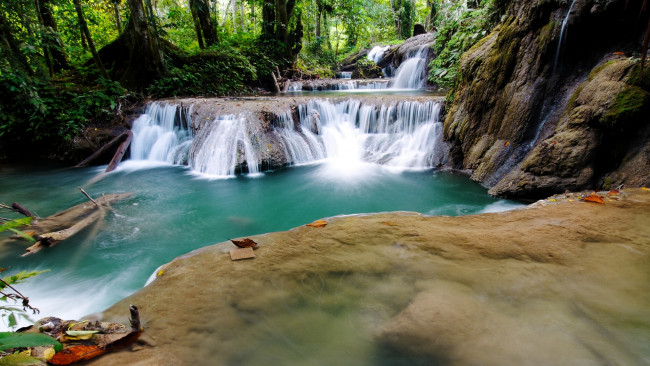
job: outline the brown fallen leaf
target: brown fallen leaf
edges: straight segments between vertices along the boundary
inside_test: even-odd
[[[607,193],[610,195],[619,195],[620,191],[617,189],[612,189]]]
[[[322,220],[317,220],[311,223],[305,225],[307,226],[314,227],[321,228],[319,227],[324,227],[328,224],[326,221]]]
[[[584,198],[584,201],[587,202],[592,202],[596,203],[603,204],[605,203],[602,197],[592,193],[592,194]]]
[[[245,238],[241,240],[230,239],[231,242],[235,245],[240,248],[247,248],[249,247],[254,249],[258,247],[258,244],[254,241],[248,238]]]
[[[55,354],[52,358],[48,360],[48,363],[56,365],[67,365],[78,362],[84,360],[88,360],[103,354],[107,352],[104,348],[94,345],[86,346],[88,345],[81,345],[77,346],[66,348]]]

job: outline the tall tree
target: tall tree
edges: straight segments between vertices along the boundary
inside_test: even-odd
[[[16,65],[29,75],[33,75],[34,73],[20,47],[19,43],[13,35],[10,23],[8,21],[5,17],[4,12],[0,11],[0,51],[0,57],[7,58],[7,59],[11,65]]]
[[[199,40],[199,44],[204,43],[207,48],[218,43],[218,35],[216,30],[216,26],[211,19],[210,8],[207,0],[190,0],[190,8],[195,21],[195,29]],[[201,34],[203,37],[203,41],[201,39]]]
[[[121,0],[110,0],[113,4],[114,12],[115,16],[116,26],[118,33],[122,31],[122,23],[120,14],[119,9],[119,5],[121,2]]]
[[[154,80],[166,73],[166,69],[157,36],[150,27],[145,12],[142,0],[127,0],[130,11],[130,17],[128,27],[120,37],[124,37],[124,41],[128,49],[128,63],[126,69],[120,78],[119,82],[127,88],[136,89],[141,89],[145,87]]]
[[[79,25],[82,33],[85,37],[91,52],[94,61],[101,74],[104,78],[108,79],[108,75],[94,45],[94,43],[90,34],[79,0],[73,0],[73,1],[78,18]]]
[[[35,9],[42,29],[42,45],[46,63],[50,71],[51,75],[64,69],[68,69],[69,65],[64,51],[63,43],[59,37],[58,28],[49,5],[50,0],[34,0]]]
[[[295,11],[296,0],[264,0],[263,6],[262,33],[259,37],[264,41],[275,41],[279,56],[285,59],[287,66],[295,62],[298,55],[302,47],[303,26],[301,20],[301,13]]]

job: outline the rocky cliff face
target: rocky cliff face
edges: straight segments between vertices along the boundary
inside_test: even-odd
[[[643,33],[648,20],[647,12],[640,13],[641,1],[613,0],[609,1],[579,0],[569,2],[527,0],[511,1],[505,19],[495,30],[466,53],[461,60],[462,79],[454,94],[445,122],[445,137],[452,145],[452,164],[457,168],[470,170],[473,178],[491,188],[491,193],[502,196],[534,198],[565,191],[624,185],[637,186],[650,184],[650,118],[647,113],[650,102],[650,69],[641,70],[639,55]]]

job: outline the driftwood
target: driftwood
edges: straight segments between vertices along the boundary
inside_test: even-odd
[[[81,162],[74,167],[83,167],[88,165],[92,162],[98,158],[104,153],[109,150],[115,147],[116,145],[121,144],[127,139],[131,139],[132,135],[131,131],[125,131],[125,132],[116,137],[104,145],[90,156]]]
[[[121,135],[126,135],[126,137],[119,146],[116,152],[108,166],[104,172],[110,172],[116,169],[116,168],[121,161],[128,148],[133,137],[132,131],[128,130]]]
[[[124,192],[123,194],[111,194],[102,196],[102,199],[94,200],[88,196],[93,202],[85,202],[45,218],[42,218],[38,223],[30,225],[26,230],[30,232],[37,241],[35,244],[27,248],[23,256],[35,253],[46,247],[52,246],[62,241],[71,237],[90,225],[104,217],[106,211],[111,209],[110,203],[128,198],[133,194]],[[14,240],[10,238],[4,241]]]

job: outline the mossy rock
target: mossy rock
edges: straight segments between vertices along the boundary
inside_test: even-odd
[[[602,116],[599,121],[602,126],[613,129],[621,130],[640,119],[641,115],[647,110],[650,102],[650,95],[638,86],[628,86],[621,91],[615,98],[611,106]]]
[[[374,63],[374,61],[366,59],[361,59],[357,61],[355,70],[353,72],[351,77],[354,79],[375,78],[379,78],[383,76],[382,69]]]
[[[632,85],[637,86],[647,91],[650,91],[650,68],[646,67],[642,70],[639,64],[635,65],[629,74],[628,83]]]
[[[550,44],[553,40],[554,30],[559,23],[555,21],[551,21],[547,24],[541,28],[538,39],[538,45],[540,50],[546,50]]]

